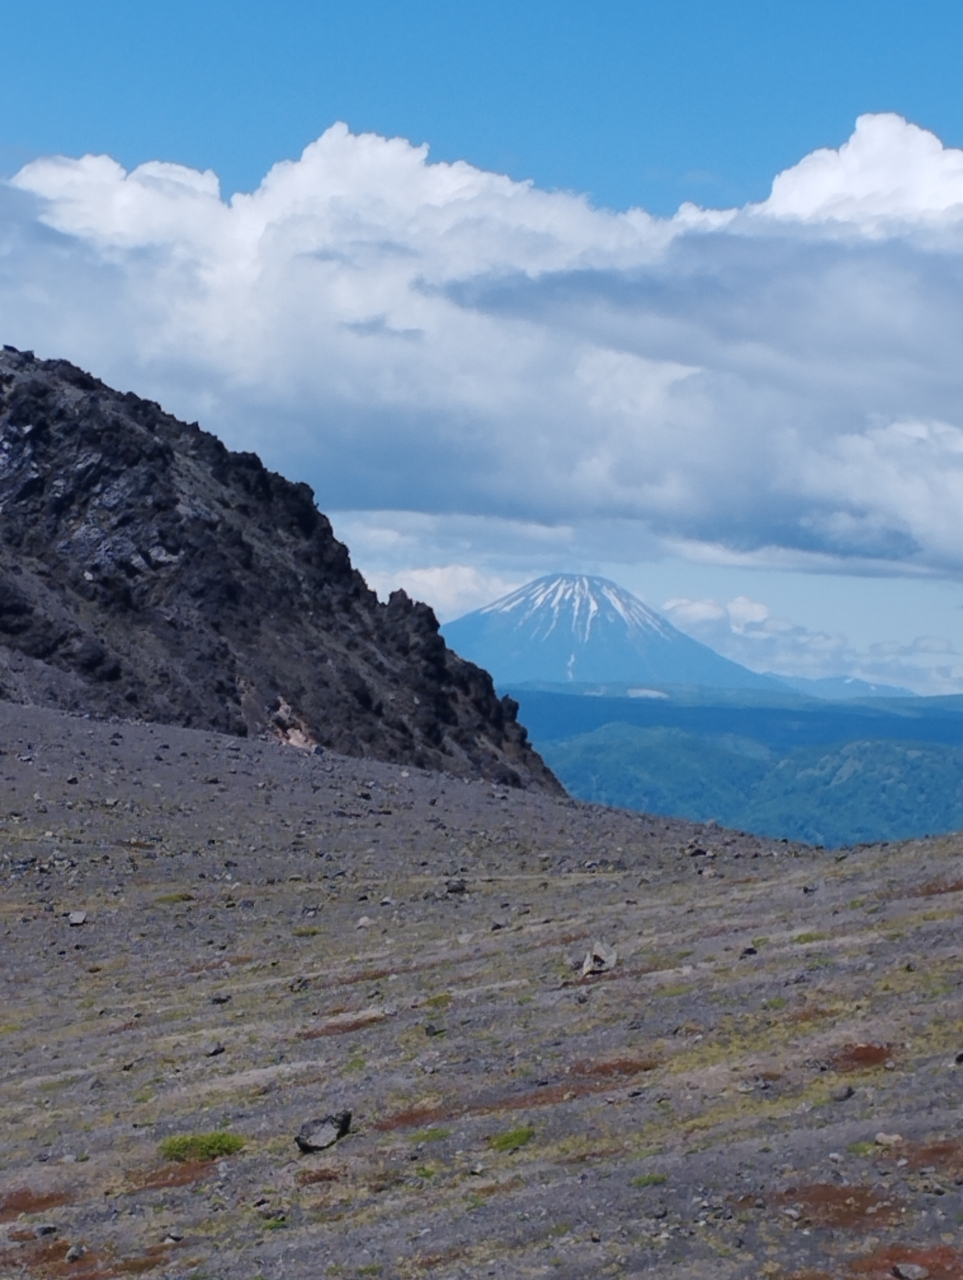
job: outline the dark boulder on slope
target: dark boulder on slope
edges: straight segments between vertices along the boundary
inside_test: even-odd
[[[117,392],[65,361],[44,361],[6,347],[0,354],[0,698],[106,717],[114,715],[240,734],[268,733],[300,746],[319,744],[344,753],[560,791],[560,786],[529,745],[513,700],[497,697],[489,674],[447,649],[432,610],[398,591],[384,604],[369,590],[305,484],[294,484],[267,470],[253,453],[232,453],[212,435],[165,414],[157,404]]]

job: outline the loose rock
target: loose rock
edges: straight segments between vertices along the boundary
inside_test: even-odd
[[[296,1144],[303,1153],[310,1153],[324,1150],[332,1146],[349,1132],[351,1121],[351,1112],[347,1110],[338,1113],[326,1115],[322,1118],[309,1121],[302,1126],[295,1138]]]
[[[903,1144],[903,1137],[898,1134],[888,1134],[880,1132],[876,1134],[875,1141],[877,1145],[885,1147],[894,1147]]]
[[[596,940],[586,954],[581,971],[583,977],[595,973],[605,972],[614,968],[617,962],[617,951],[602,941]]]
[[[927,1280],[930,1275],[930,1271],[924,1266],[913,1263],[908,1263],[904,1262],[895,1264],[891,1273],[900,1280]]]
[[[87,914],[83,911],[77,910],[71,911],[68,915],[68,924],[72,927],[78,927],[84,925],[87,919]]]

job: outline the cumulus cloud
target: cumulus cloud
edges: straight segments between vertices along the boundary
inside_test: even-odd
[[[413,598],[430,602],[439,620],[444,622],[474,610],[521,587],[525,582],[521,579],[507,579],[498,573],[486,572],[473,565],[447,564],[396,571],[367,571],[366,578],[369,585],[385,598],[395,589],[402,588]]]
[[[891,113],[860,116],[851,139],[837,150],[819,149],[774,180],[770,197],[757,211],[775,217],[858,225],[863,230],[884,230],[884,224],[901,219],[912,223],[958,219],[963,208],[963,152],[944,148],[937,137]]]
[[[310,481],[327,509],[410,512],[442,522],[487,521],[496,540],[513,525],[564,545],[567,530],[609,530],[608,558],[642,556],[654,541],[695,555],[755,558],[761,563],[879,566],[889,572],[963,573],[963,374],[957,339],[963,320],[963,154],[895,115],[863,116],[841,149],[817,151],[775,179],[769,200],[740,210],[682,209],[671,219],[596,209],[581,195],[545,191],[465,164],[430,164],[426,148],[332,127],[296,160],[275,166],[256,191],[223,199],[215,175],[155,161],[128,173],[108,157],[37,159],[0,190],[0,330],[5,341],[73,359],[218,431],[232,446],[257,448],[272,465]],[[472,597],[451,565],[513,575],[453,554],[383,568],[383,573],[450,571],[449,599]]]

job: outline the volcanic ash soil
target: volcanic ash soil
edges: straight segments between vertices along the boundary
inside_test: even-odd
[[[2,929],[0,1275],[47,1277],[473,1277],[670,1275],[716,1279],[963,1276],[959,906],[963,892],[963,843],[958,836],[831,853],[390,765],[185,729],[70,718],[54,711],[0,704]],[[305,1124],[349,1111],[350,1128],[323,1150],[303,1155],[294,1139]]]

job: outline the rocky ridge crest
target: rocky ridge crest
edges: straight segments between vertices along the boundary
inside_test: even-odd
[[[300,746],[320,745],[344,753],[561,792],[559,784],[528,743],[513,700],[497,697],[489,674],[446,648],[432,610],[399,591],[380,604],[315,505],[311,489],[268,471],[254,454],[231,452],[214,436],[163,411],[156,403],[113,390],[74,365],[6,347],[0,353],[0,698],[11,701],[245,735],[267,733]]]

